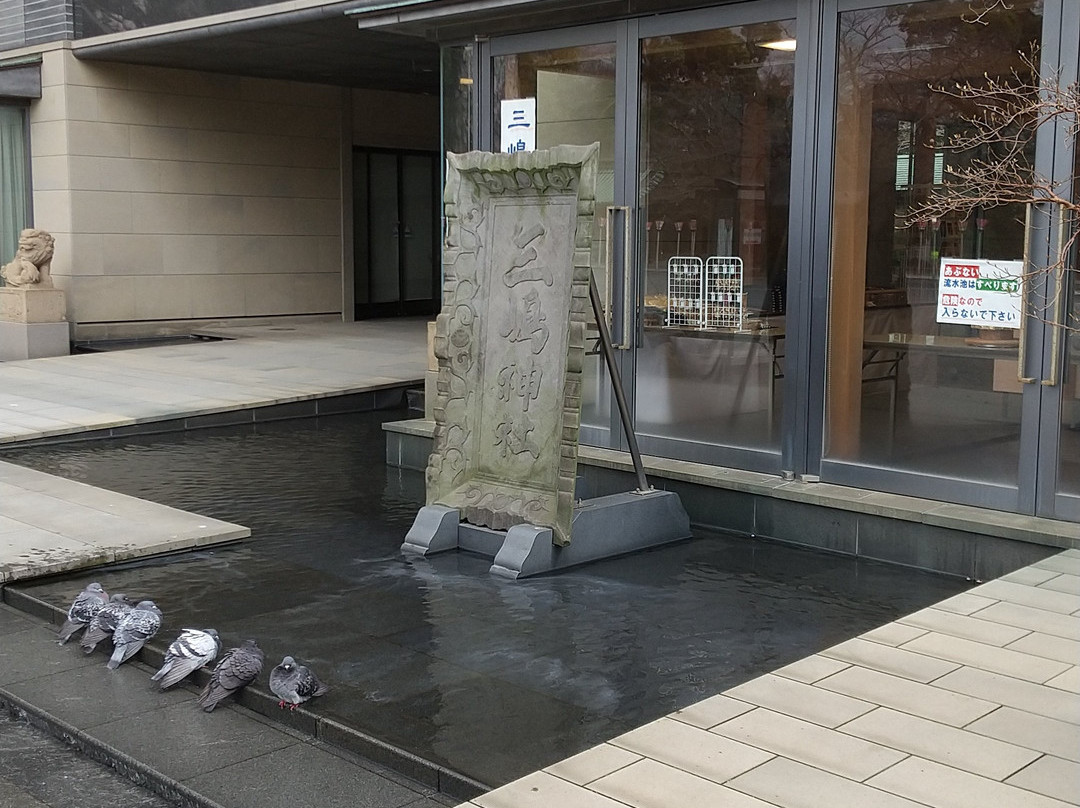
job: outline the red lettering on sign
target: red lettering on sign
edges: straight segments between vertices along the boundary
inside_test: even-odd
[[[978,265],[946,264],[943,273],[945,277],[960,277],[975,278],[979,277]]]

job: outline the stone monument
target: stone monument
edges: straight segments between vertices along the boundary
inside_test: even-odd
[[[0,360],[10,360],[67,355],[70,347],[64,291],[54,288],[50,272],[54,249],[54,237],[47,232],[37,229],[24,229],[20,234],[17,252],[13,259],[0,269],[5,285],[0,287]]]
[[[638,536],[653,520],[668,518],[678,536],[663,528],[664,542],[689,536],[688,521],[676,496],[649,489],[626,501],[575,500],[582,377],[587,326],[590,319],[591,243],[599,146],[595,144],[513,154],[448,154],[443,305],[435,324],[434,353],[437,359],[434,445],[426,471],[427,499],[402,547],[404,552],[425,554],[461,547],[494,556],[492,572],[510,577],[533,574],[659,543]],[[624,537],[613,543],[609,532]]]

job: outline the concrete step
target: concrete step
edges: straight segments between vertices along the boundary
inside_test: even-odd
[[[432,808],[454,804],[487,791],[485,786],[307,709],[280,710],[275,697],[258,684],[244,689],[236,699],[207,714],[194,703],[209,674],[202,670],[189,682],[162,693],[149,677],[160,665],[167,642],[155,643],[115,671],[107,670],[103,651],[86,657],[74,643],[58,647],[54,630],[62,620],[62,611],[8,587],[0,590],[6,605],[0,605],[0,706],[54,735],[94,760],[109,765],[135,782],[181,805],[202,808],[257,806],[336,805],[376,805],[391,808]]]

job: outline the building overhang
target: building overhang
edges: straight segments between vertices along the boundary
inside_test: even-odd
[[[20,99],[25,100],[41,98],[40,56],[32,56],[0,63],[0,99]]]
[[[381,29],[441,42],[463,41],[475,38],[542,30],[723,4],[724,0],[709,2],[705,0],[389,0],[354,7],[345,12],[362,30]]]
[[[119,62],[383,90],[436,94],[439,89],[439,51],[436,43],[395,31],[370,29],[360,30],[344,12],[358,3],[310,4],[298,10],[297,3],[284,3],[80,39],[71,44],[74,55],[80,59]]]

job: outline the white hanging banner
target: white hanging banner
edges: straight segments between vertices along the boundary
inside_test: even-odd
[[[531,152],[536,150],[536,97],[519,99],[501,100],[501,151],[505,153]]]
[[[1021,297],[1023,262],[1018,260],[1006,261],[953,258],[941,258],[936,322],[1000,328],[1020,328],[1022,303]]]

